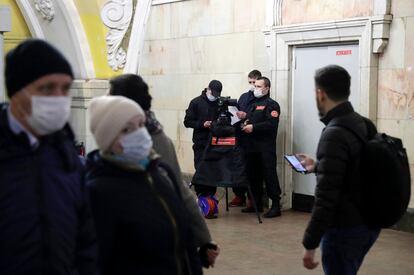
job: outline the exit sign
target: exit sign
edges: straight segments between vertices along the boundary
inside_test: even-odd
[[[339,56],[350,55],[352,54],[352,50],[338,50],[340,51],[336,51],[336,55]]]

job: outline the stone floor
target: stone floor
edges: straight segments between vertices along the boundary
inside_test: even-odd
[[[283,275],[312,274],[323,274],[320,264],[316,270],[308,271],[302,267],[301,260],[303,249],[301,245],[302,234],[309,218],[309,214],[295,211],[284,211],[282,217],[273,219],[264,219],[263,224],[259,224],[254,214],[246,214],[240,213],[240,208],[230,208],[230,212],[226,213],[222,208],[218,219],[206,220],[214,239],[221,246],[221,253],[214,268],[204,271],[208,275],[216,274],[225,275]],[[383,230],[378,240],[367,256],[359,273],[361,275],[414,275],[414,234],[407,233],[390,230]]]

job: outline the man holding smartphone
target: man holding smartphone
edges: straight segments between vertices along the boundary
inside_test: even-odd
[[[315,193],[315,202],[311,219],[306,229],[302,243],[305,248],[303,259],[303,266],[308,269],[313,269],[319,264],[314,260],[316,248],[321,245],[323,269],[326,275],[353,275],[357,273],[365,256],[378,237],[380,229],[370,228],[365,225],[359,207],[361,199],[359,156],[361,154],[362,144],[354,134],[344,128],[336,125],[344,125],[368,138],[376,134],[376,129],[372,122],[356,113],[348,100],[350,93],[350,76],[344,68],[334,65],[330,65],[317,70],[315,76],[316,102],[321,120],[326,126],[321,135],[318,146],[316,162],[307,155],[299,154],[297,156],[308,173],[316,173],[317,183]]]

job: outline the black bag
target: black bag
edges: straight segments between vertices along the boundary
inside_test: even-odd
[[[383,133],[378,133],[373,137],[369,139],[362,136],[352,129],[343,125],[335,125],[346,129],[356,135],[363,144],[360,161],[361,177],[361,212],[364,220],[369,227],[382,228],[386,228],[396,224],[406,211],[410,200],[411,190],[411,181],[409,164],[405,148],[403,146],[401,139],[390,136]]]

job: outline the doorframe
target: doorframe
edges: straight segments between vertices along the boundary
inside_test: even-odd
[[[283,26],[275,26],[268,30],[264,31],[266,45],[271,61],[271,77],[274,84],[273,95],[285,111],[281,113],[277,148],[283,148],[278,151],[279,167],[282,186],[282,203],[284,208],[291,208],[293,187],[292,176],[292,171],[283,160],[283,155],[287,152],[292,152],[293,147],[292,128],[292,77],[293,47],[317,44],[325,44],[349,42],[359,44],[360,94],[359,107],[361,114],[376,122],[377,116],[378,66],[378,53],[382,53],[389,39],[389,26],[392,20],[392,15],[386,14],[369,17],[362,17],[340,20]]]

